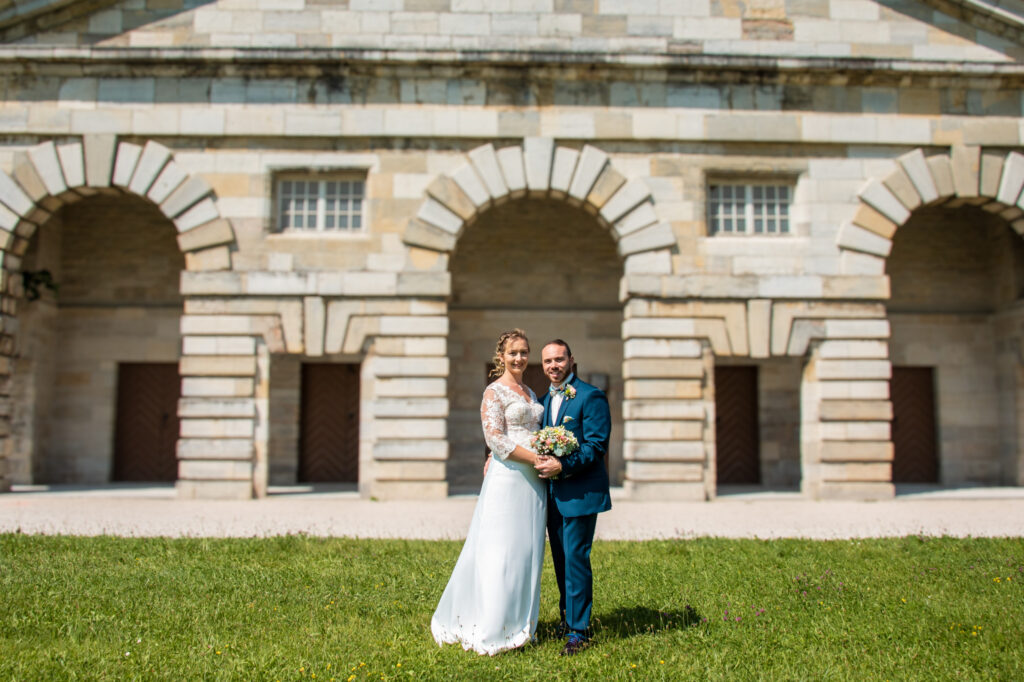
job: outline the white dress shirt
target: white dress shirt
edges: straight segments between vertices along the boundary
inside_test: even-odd
[[[551,397],[550,408],[550,413],[551,425],[556,426],[558,425],[557,418],[562,402],[565,397],[563,393],[560,391]],[[573,373],[570,373],[563,383],[555,387],[561,389],[570,383],[574,375]]]

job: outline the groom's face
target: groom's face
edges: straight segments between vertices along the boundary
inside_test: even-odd
[[[549,344],[542,349],[542,367],[545,374],[552,384],[561,384],[567,377],[573,365],[573,358],[568,353],[566,348],[559,344]]]

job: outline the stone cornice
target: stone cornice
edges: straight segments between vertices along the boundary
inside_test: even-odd
[[[926,61],[856,58],[776,57],[695,54],[517,51],[211,48],[139,48],[4,46],[0,48],[0,74],[14,74],[119,77],[187,76],[198,77],[329,77],[357,73],[397,71],[412,78],[421,73],[450,76],[485,71],[512,73],[527,71],[532,79],[572,77],[581,80],[602,80],[615,73],[634,72],[646,82],[731,83],[738,82],[885,86],[890,85],[939,87],[952,84],[976,83],[988,87],[1024,87],[1024,64],[1009,62]]]
[[[976,28],[1019,44],[1024,44],[1024,18],[1013,1],[1001,0],[921,0],[926,4],[948,15],[965,22]]]

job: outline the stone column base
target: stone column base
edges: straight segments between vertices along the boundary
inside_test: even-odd
[[[818,484],[815,491],[804,491],[815,499],[826,500],[866,501],[879,501],[892,499],[895,495],[895,488],[892,483],[874,482],[851,482],[835,483],[827,482]]]
[[[628,499],[632,501],[693,501],[702,502],[708,500],[703,481],[687,482],[676,482],[634,481],[626,480],[623,487]]]
[[[221,481],[183,480],[179,479],[176,483],[177,498],[182,499],[227,500],[246,500],[253,499],[253,482],[248,480],[228,481]]]
[[[448,498],[448,483],[444,481],[437,481],[377,480],[371,483],[370,496],[382,501],[393,500],[440,499]]]

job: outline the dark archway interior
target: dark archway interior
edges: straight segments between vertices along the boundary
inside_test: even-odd
[[[152,203],[133,195],[103,193],[61,206],[34,234],[22,263],[23,273],[48,273],[57,290],[39,286],[39,298],[19,305],[19,328],[13,386],[18,406],[11,418],[19,479],[27,482],[96,484],[116,480],[174,480],[177,471],[173,451],[177,435],[177,396],[181,394],[177,368],[181,342],[179,330],[183,303],[179,281],[186,262],[177,245],[175,226]],[[115,454],[119,438],[131,440],[142,458],[161,451],[160,464],[133,456],[119,468]],[[127,409],[135,416],[119,421],[134,428],[126,433],[118,425],[118,414]],[[151,419],[153,429],[139,430]]]
[[[487,211],[465,229],[450,260],[453,289],[450,307],[449,357],[451,361],[448,482],[453,493],[478,491],[485,448],[480,422],[481,394],[487,382],[486,369],[501,331],[517,326],[526,330],[531,342],[531,365],[539,367],[541,347],[546,340],[562,338],[570,342],[583,379],[605,384],[612,410],[613,428],[609,467],[613,483],[620,481],[623,468],[621,407],[622,393],[622,306],[617,297],[623,269],[613,238],[589,213],[558,199],[515,199]]]
[[[1016,476],[1018,443],[1017,416],[1020,330],[1023,319],[1020,301],[1024,292],[1024,242],[1002,217],[974,206],[944,206],[921,208],[896,232],[887,266],[892,296],[887,306],[891,325],[890,356],[894,367],[890,393],[894,412],[892,431],[895,454],[893,474],[895,483],[927,483],[948,485],[999,484],[1012,481]]]
[[[621,309],[618,300],[618,289],[622,273],[622,266],[613,240],[591,215],[562,201],[550,199],[521,199],[508,202],[492,209],[465,230],[451,259],[452,287],[451,308],[502,307],[518,309]]]
[[[939,206],[918,210],[894,235],[892,251],[887,261],[887,273],[890,277],[892,296],[888,306],[891,311],[974,312],[988,313],[1024,296],[1024,241],[999,216],[972,206],[952,208]]]

